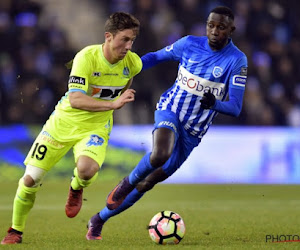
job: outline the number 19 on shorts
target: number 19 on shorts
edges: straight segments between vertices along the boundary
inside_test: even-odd
[[[46,146],[42,144],[36,143],[34,149],[32,153],[31,158],[35,158],[34,157],[39,160],[43,160],[47,151],[47,147]]]

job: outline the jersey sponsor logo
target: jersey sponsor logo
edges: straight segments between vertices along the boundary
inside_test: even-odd
[[[91,96],[95,98],[98,98],[106,100],[112,100],[119,96],[121,92],[125,86],[126,85],[122,86],[114,87],[109,86],[105,86],[91,85],[91,87],[92,91]]]
[[[92,154],[98,156],[96,155],[98,154],[93,151],[88,149],[84,149],[83,152],[88,152]]]
[[[169,121],[162,121],[156,126],[159,127],[163,127],[161,126],[165,127],[165,126],[173,128],[174,131],[177,132],[177,129],[175,125],[173,125],[175,124]]]
[[[233,78],[233,82],[232,84],[236,86],[245,87],[246,82],[247,78],[246,76],[239,75],[235,75]]]
[[[128,76],[129,76],[129,74],[130,72],[128,67],[124,67],[123,71],[123,75]]]
[[[101,72],[93,72],[92,76],[99,77],[101,76]]]
[[[42,133],[41,134],[49,137],[53,139],[54,139],[51,134],[50,134],[46,131],[42,131]]]
[[[216,78],[217,78],[221,77],[223,73],[223,69],[221,67],[217,66],[215,66],[212,72],[213,76]]]
[[[68,86],[70,90],[73,89],[73,90],[76,89],[80,90],[84,88],[83,87],[75,84],[69,84]]]
[[[167,46],[165,50],[168,52],[174,49],[173,48],[174,45],[173,44],[168,46]]]
[[[242,66],[240,75],[243,76],[247,76],[247,67],[243,67]]]
[[[91,135],[90,140],[85,144],[89,147],[90,146],[100,146],[104,143],[104,139],[100,137],[97,135]]]
[[[204,93],[209,91],[209,90],[215,95],[216,99],[221,100],[225,94],[225,84],[223,83],[218,83],[211,81],[205,79],[201,77],[195,75],[186,70],[183,66],[180,66],[178,73],[177,80],[177,84],[183,89],[192,94],[202,97]]]
[[[63,148],[64,146],[64,145],[55,140],[47,131],[41,131],[43,132],[39,135],[39,139],[40,139],[50,144],[56,146],[54,147]]]
[[[78,84],[85,85],[85,78],[80,77],[76,76],[70,76],[69,79],[68,83],[73,83]]]

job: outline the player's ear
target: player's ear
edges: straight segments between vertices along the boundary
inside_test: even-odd
[[[234,26],[231,27],[230,36],[231,36],[235,30],[237,28]]]
[[[111,41],[113,36],[112,33],[108,32],[105,32],[105,41],[111,42],[109,41]]]

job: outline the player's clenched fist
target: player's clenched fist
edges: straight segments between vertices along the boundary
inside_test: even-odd
[[[113,103],[113,109],[119,109],[121,108],[127,103],[134,101],[135,97],[135,95],[136,91],[133,89],[128,89],[123,93],[122,93],[120,97],[115,101]]]

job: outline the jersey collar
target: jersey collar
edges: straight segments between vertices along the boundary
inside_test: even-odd
[[[209,43],[208,39],[208,37],[205,44],[206,49],[210,52],[213,53],[225,52],[224,51],[233,46],[233,43],[231,38],[229,38],[229,42],[228,43],[225,47],[220,50],[216,51],[212,50],[211,47],[210,48],[208,41]]]

